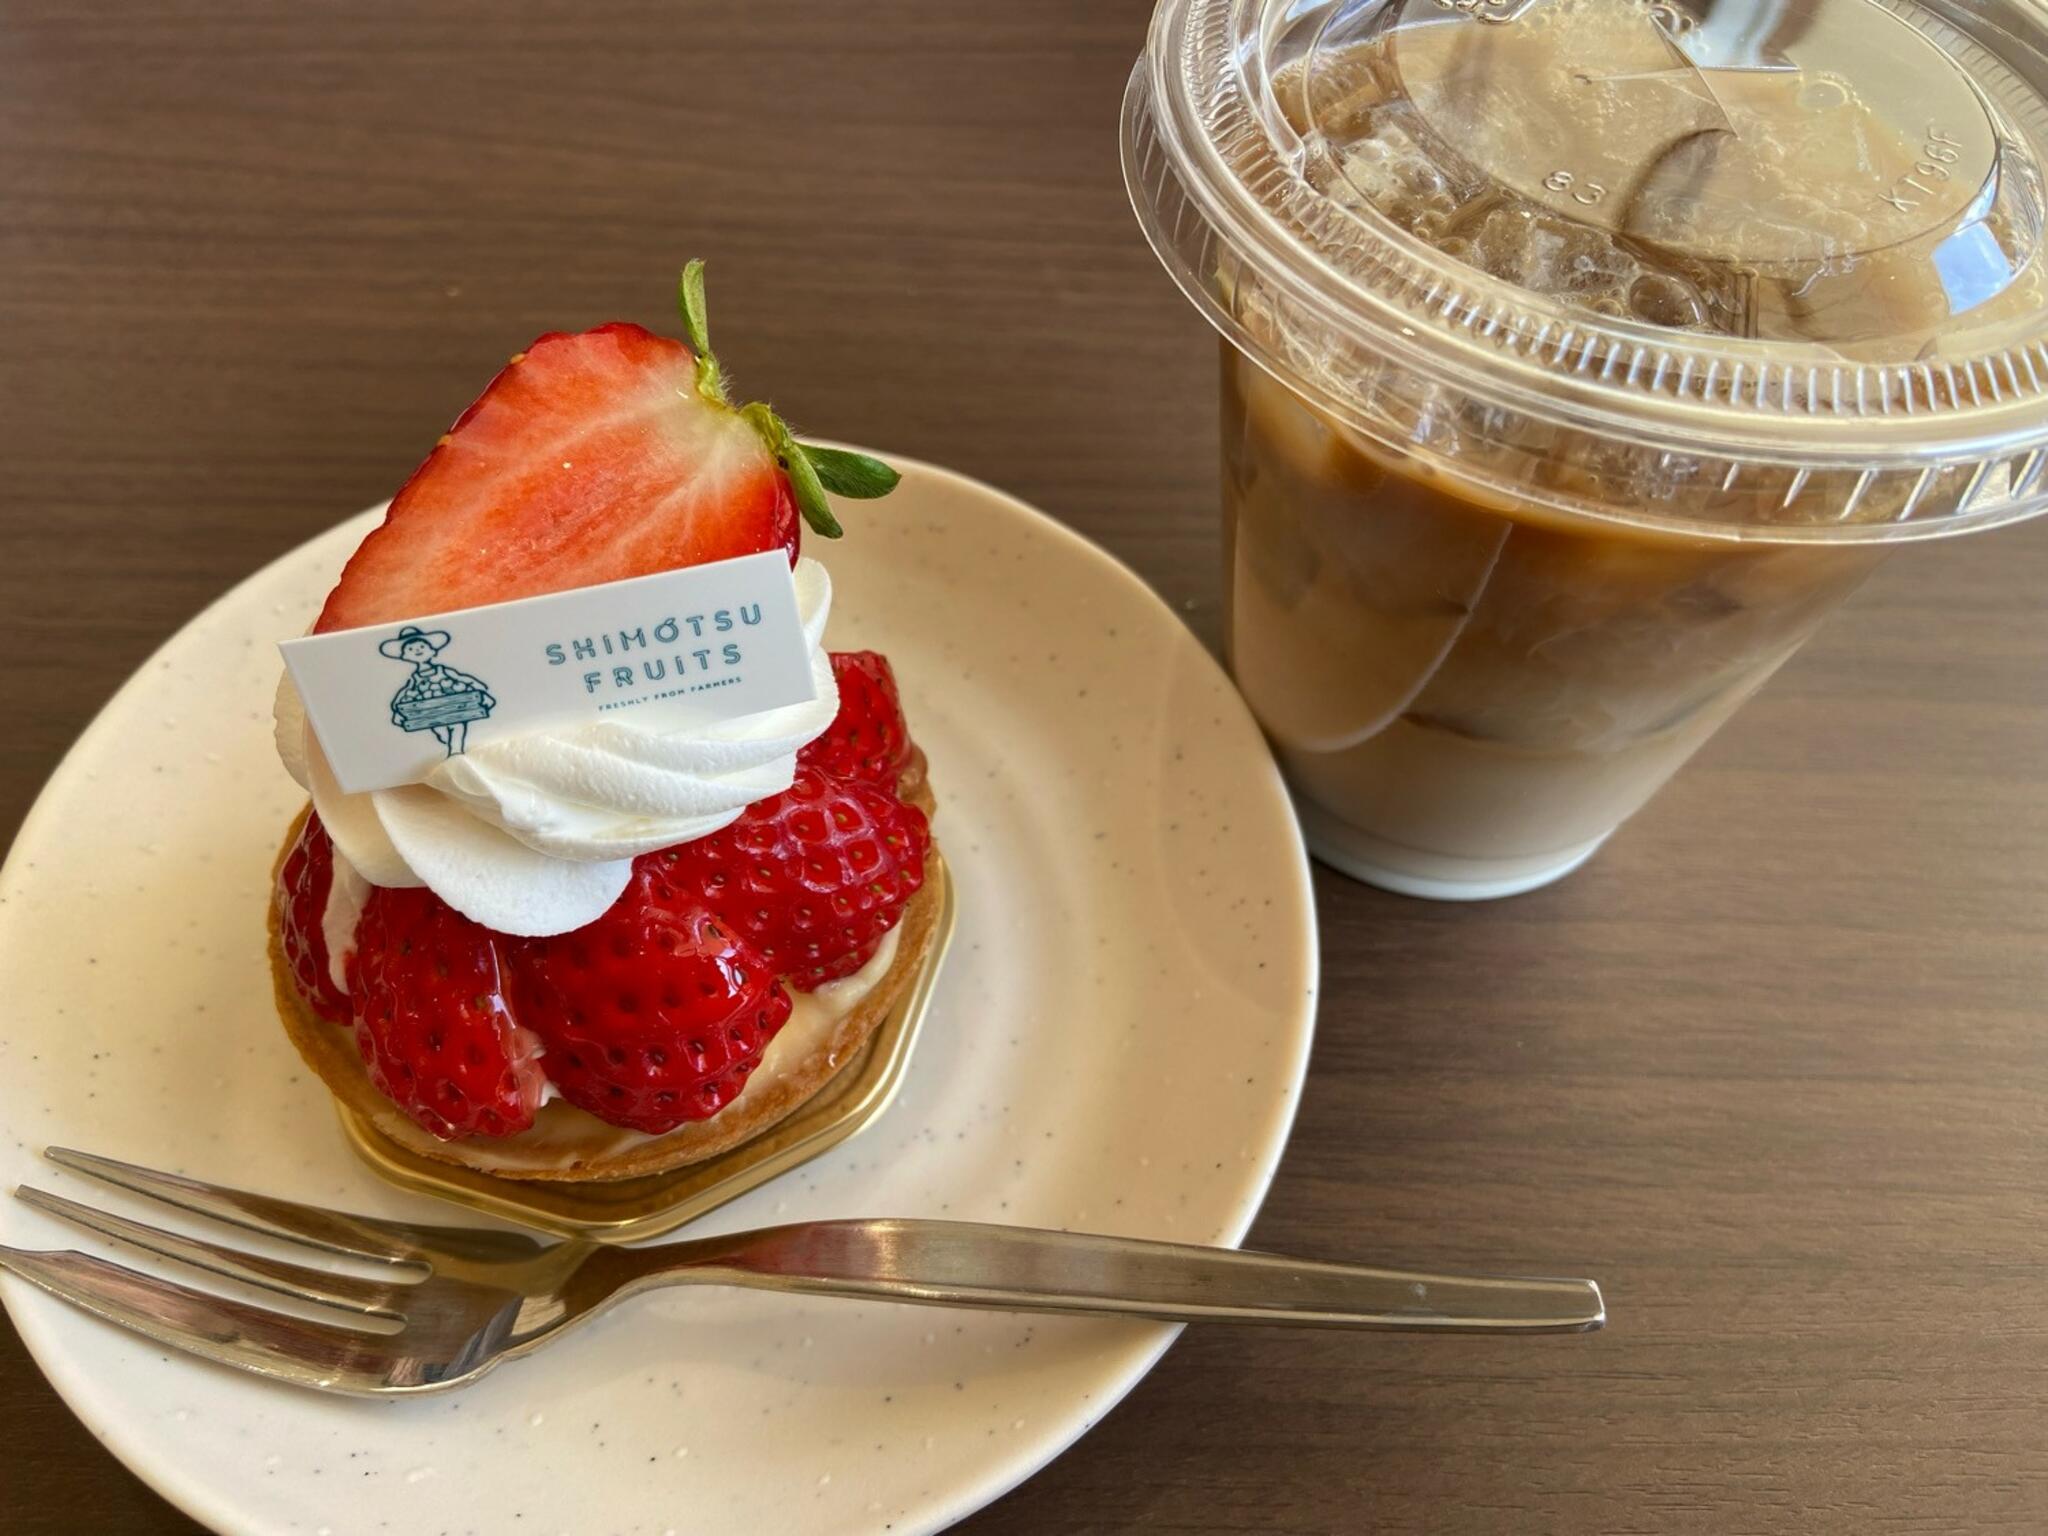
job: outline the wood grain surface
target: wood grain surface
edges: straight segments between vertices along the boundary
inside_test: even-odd
[[[1615,1321],[1596,1339],[1493,1342],[1195,1331],[1078,1447],[964,1528],[976,1532],[2040,1532],[2048,1523],[2048,646],[2048,521],[1904,553],[1588,868],[1552,891],[1475,908],[1410,903],[1318,872],[1327,994],[1297,1134],[1252,1242],[1305,1253],[1597,1274]],[[1218,611],[1213,339],[1157,268],[1127,210],[1115,156],[1119,93],[1143,35],[1147,0],[650,0],[117,3],[0,2],[0,827],[11,833],[65,747],[124,675],[212,596],[271,557],[391,490],[506,354],[534,333],[620,317],[665,324],[673,266],[692,251],[716,262],[721,345],[803,426],[952,465],[1018,493],[1116,551],[1213,641]],[[114,1464],[0,1329],[0,1527],[12,1534],[196,1530]]]

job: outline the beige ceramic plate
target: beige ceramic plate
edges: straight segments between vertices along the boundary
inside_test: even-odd
[[[850,536],[824,553],[838,588],[831,643],[888,651],[943,796],[941,827],[961,917],[914,1062],[892,1108],[860,1136],[702,1219],[702,1231],[817,1217],[891,1214],[1018,1222],[1228,1244],[1243,1234],[1279,1160],[1309,1048],[1316,952],[1306,861],[1285,795],[1255,728],[1221,672],[1167,608],[1111,557],[1013,499],[946,471],[912,464],[894,497],[843,509]],[[950,1524],[1042,1465],[1109,1409],[1168,1345],[1170,1329],[1131,1322],[1028,1319],[734,1292],[667,1292],[626,1305],[568,1341],[451,1396],[381,1404],[322,1398],[175,1357],[7,1280],[0,1293],[49,1378],[115,1454],[196,1518],[229,1533],[490,1532],[921,1532]],[[274,1020],[264,947],[265,882],[277,839],[301,797],[273,760],[267,723],[279,638],[301,628],[366,525],[357,519],[260,572],[189,624],[112,701],[52,778],[0,874],[0,1185],[32,1180],[100,1201],[36,1159],[38,1146],[61,1143],[333,1205],[445,1221],[449,1206],[389,1187],[363,1169]],[[0,1242],[69,1247],[70,1232],[0,1199]]]

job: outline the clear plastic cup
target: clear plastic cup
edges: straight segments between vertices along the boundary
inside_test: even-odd
[[[2022,0],[1497,0],[1162,0],[1124,103],[1125,176],[1147,238],[1190,299],[1221,333],[1226,642],[1234,676],[1276,747],[1318,855],[1363,880],[1447,899],[1506,895],[1556,880],[1589,857],[1897,545],[2017,521],[2048,507],[2048,280],[2044,280],[2042,160],[2048,159],[2048,57]]]

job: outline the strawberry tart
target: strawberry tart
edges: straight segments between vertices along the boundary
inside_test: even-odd
[[[827,495],[880,496],[897,477],[875,459],[799,442],[766,405],[734,406],[706,335],[700,263],[683,279],[684,342],[625,323],[542,337],[507,365],[429,454],[346,565],[314,632],[368,627],[776,550],[790,558],[816,698],[668,735],[608,719],[490,740],[436,766],[423,782],[361,793],[342,792],[288,676],[275,709],[280,757],[311,799],[288,831],[275,871],[270,949],[279,1015],[293,1043],[335,1095],[395,1143],[435,1159],[515,1179],[606,1180],[664,1172],[726,1151],[786,1117],[846,1068],[915,977],[935,936],[939,873],[924,758],[909,736],[889,661],[875,652],[828,652],[829,574],[799,551],[802,531],[839,536]]]

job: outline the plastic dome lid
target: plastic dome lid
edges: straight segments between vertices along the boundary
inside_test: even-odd
[[[2048,507],[2048,279],[2041,166],[2048,157],[2048,52],[2023,0],[1788,0],[1162,0],[1125,104],[1125,173],[1147,235],[1180,285],[1231,341],[1348,429],[1483,498],[1545,503],[1562,512],[1775,540],[1911,538],[2012,520]]]

